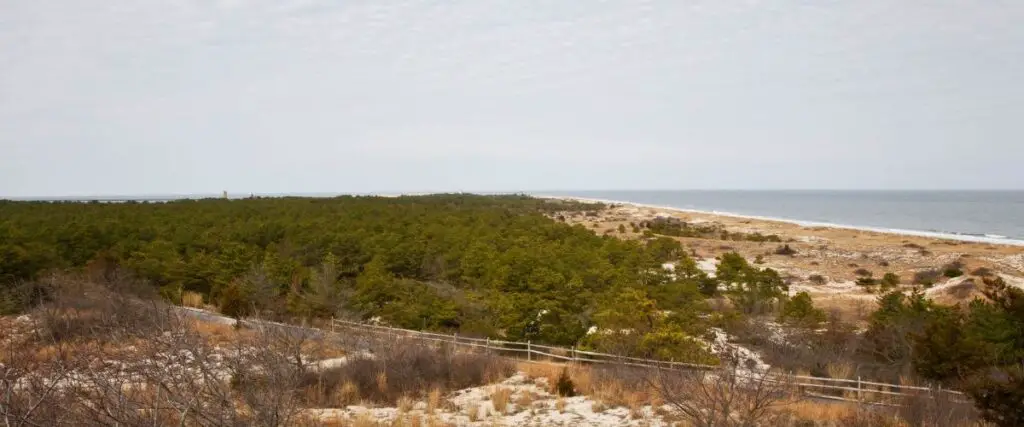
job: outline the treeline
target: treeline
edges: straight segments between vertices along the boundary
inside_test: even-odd
[[[1024,291],[1006,284],[1002,277],[985,277],[983,292],[986,299],[977,299],[962,306],[944,306],[936,304],[917,291],[907,294],[892,292],[879,298],[879,307],[870,317],[870,325],[864,336],[874,350],[873,356],[878,360],[913,368],[918,377],[964,391],[974,402],[985,420],[1000,426],[1018,426],[1024,424]]]
[[[83,270],[100,277],[128,273],[158,289],[164,297],[177,303],[196,296],[233,316],[300,317],[357,316],[364,319],[378,318],[395,326],[456,331],[462,333],[567,345],[613,346],[603,334],[587,334],[588,330],[638,329],[631,352],[661,353],[665,343],[686,343],[705,330],[705,296],[717,291],[717,283],[695,268],[676,240],[658,237],[641,242],[598,236],[582,226],[570,226],[549,218],[553,213],[599,209],[595,205],[512,196],[484,196],[453,194],[394,198],[362,197],[176,201],[167,203],[78,203],[0,202],[0,279],[4,287],[0,307],[8,313],[29,302],[14,289],[50,270]],[[672,276],[661,267],[662,263],[684,261],[681,273]],[[693,349],[696,358],[709,359],[700,349]]]

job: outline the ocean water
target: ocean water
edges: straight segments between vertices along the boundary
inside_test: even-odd
[[[890,232],[1024,245],[1024,191],[745,191],[689,190],[685,191],[564,191],[548,193],[552,195],[627,202],[683,209],[786,220],[811,225],[830,225]]]

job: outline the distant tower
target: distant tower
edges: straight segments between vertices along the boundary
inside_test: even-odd
[[[228,193],[225,189],[222,193],[222,198],[226,200],[228,199]]]

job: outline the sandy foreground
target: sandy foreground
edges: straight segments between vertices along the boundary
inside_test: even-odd
[[[926,295],[942,302],[952,303],[969,300],[978,293],[981,277],[972,277],[972,272],[991,271],[991,275],[999,275],[1009,284],[1024,288],[1024,246],[991,242],[976,242],[924,236],[821,226],[808,226],[790,222],[676,209],[623,202],[606,203],[607,209],[587,214],[562,214],[567,223],[584,225],[599,234],[607,234],[627,239],[642,238],[642,229],[637,233],[632,226],[659,218],[674,218],[692,225],[719,225],[729,232],[778,236],[783,243],[699,238],[675,237],[701,261],[701,267],[712,271],[715,257],[734,250],[752,261],[761,256],[761,267],[770,267],[779,271],[790,285],[791,292],[808,291],[819,303],[852,312],[869,310],[879,294],[856,284],[857,279],[864,276],[865,270],[877,279],[890,272],[900,276],[902,288],[911,288],[915,273],[931,270],[943,271],[958,262],[965,276],[954,278],[940,277],[935,285],[925,289]],[[797,252],[792,255],[779,255],[774,252],[782,245],[787,245]],[[563,197],[552,200],[594,201],[585,199]],[[811,276],[822,276],[824,283],[810,280]]]

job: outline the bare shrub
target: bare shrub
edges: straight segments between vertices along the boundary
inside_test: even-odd
[[[169,307],[152,299],[143,299],[132,296],[144,292],[143,288],[124,284],[106,285],[93,283],[69,276],[52,277],[47,285],[49,300],[30,311],[29,315],[33,319],[37,340],[48,342],[60,342],[122,337],[147,337],[154,332],[162,329],[174,314]]]
[[[942,426],[959,426],[978,425],[979,415],[973,404],[962,397],[957,397],[947,392],[936,389],[925,391],[906,391],[909,393],[901,401],[897,411],[898,416],[910,427]]]
[[[774,254],[778,255],[789,256],[793,256],[797,254],[797,251],[791,247],[787,244],[778,247],[774,250]]]
[[[785,376],[777,376],[767,372],[746,371],[736,362],[729,362],[718,370],[659,370],[648,378],[649,386],[653,389],[688,422],[697,427],[769,425],[773,408],[781,405],[796,394]]]
[[[228,347],[219,347],[208,340],[179,310],[159,302],[133,297],[128,283],[108,282],[98,284],[67,278],[55,284],[52,299],[29,314],[35,322],[32,340],[3,348],[3,363],[0,367],[0,416],[5,425],[133,425],[284,426],[299,423],[298,393],[306,366],[303,360],[294,357],[309,340],[279,328],[261,328],[250,331],[238,331]],[[34,357],[7,356],[28,353]]]
[[[337,388],[350,383],[358,390],[359,396],[370,401],[385,404],[395,404],[401,396],[426,397],[434,389],[437,393],[487,384],[512,374],[514,370],[510,362],[487,353],[457,352],[444,348],[439,348],[414,340],[401,340],[390,345],[381,345],[372,352],[351,355],[345,365],[316,373],[308,373],[305,380],[305,387],[319,386],[326,395],[335,395]]]
[[[818,285],[823,285],[827,283],[827,279],[823,276],[819,274],[809,275],[808,280],[812,283]]]

